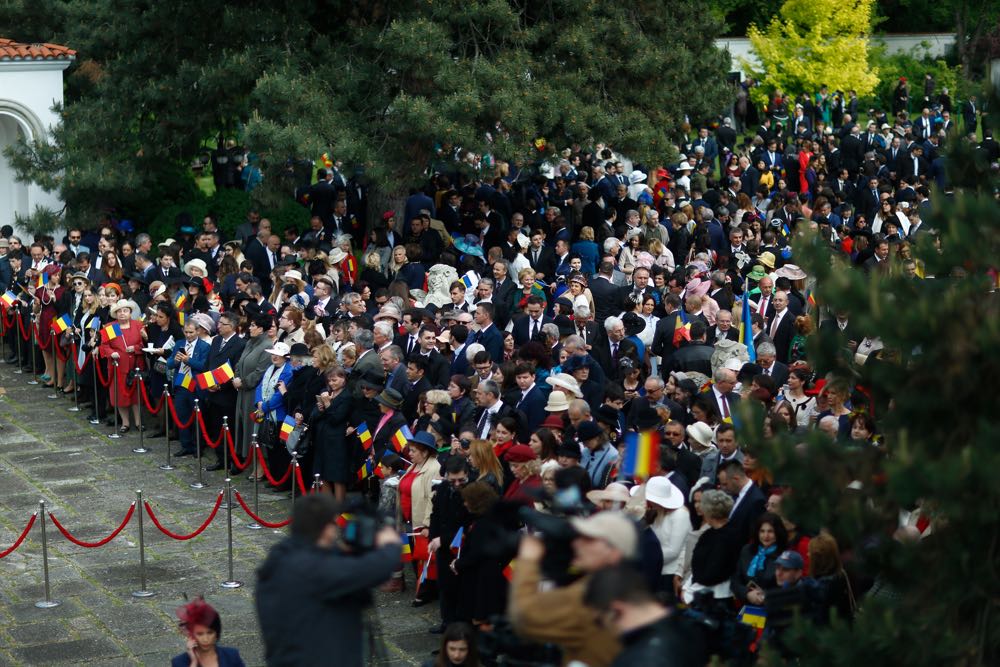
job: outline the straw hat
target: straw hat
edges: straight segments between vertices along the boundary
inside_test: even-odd
[[[117,312],[124,308],[128,308],[131,312],[132,308],[132,303],[127,300],[123,299],[119,299],[110,309],[110,316],[116,316]]]
[[[614,502],[627,503],[631,497],[628,488],[623,484],[616,482],[608,484],[603,490],[591,490],[586,493],[586,498],[596,505],[603,501],[610,501]]]
[[[547,403],[544,409],[547,412],[563,412],[568,410],[569,404],[565,394],[561,392],[550,392]]]
[[[566,373],[558,373],[545,379],[549,385],[570,391],[578,398],[584,398],[578,383],[574,377]]]
[[[192,272],[192,269],[197,269],[201,272],[199,277],[205,277],[208,273],[205,261],[197,258],[188,261],[184,267],[184,273],[191,277],[195,277]]]

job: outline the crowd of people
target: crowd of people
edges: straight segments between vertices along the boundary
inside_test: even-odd
[[[367,193],[328,168],[298,194],[312,214],[308,228],[276,230],[255,210],[227,234],[213,215],[179,226],[173,238],[154,239],[115,221],[28,243],[0,229],[0,274],[8,363],[38,371],[53,400],[72,395],[123,434],[152,423],[141,418],[143,388],[153,402],[169,386],[179,420],[177,457],[196,455],[195,399],[213,438],[229,423],[238,460],[259,443],[276,478],[288,467],[291,453],[279,434],[284,423],[298,430],[296,456],[338,501],[359,493],[384,510],[413,544],[385,589],[403,591],[409,569],[415,607],[437,600],[445,642],[435,665],[470,664],[476,631],[498,632],[508,622],[519,641],[557,646],[563,660],[595,665],[667,664],[647,657],[656,645],[678,664],[696,664],[709,652],[734,655],[765,642],[790,656],[800,649],[781,640],[795,608],[820,624],[835,616],[849,622],[866,596],[880,594],[876,573],[843,559],[836,537],[822,526],[800,527],[782,509],[782,498],[809,491],[792,488],[761,464],[761,444],[743,442],[741,421],[761,413],[765,438],[818,430],[844,446],[888,453],[878,427],[884,405],[843,369],[880,363],[879,332],[862,330],[847,312],[816,307],[813,278],[796,261],[790,241],[808,229],[820,235],[844,269],[925,279],[916,241],[935,232],[925,220],[942,178],[943,145],[970,140],[995,163],[1000,153],[990,129],[958,135],[947,117],[825,115],[821,106],[796,104],[785,119],[778,104],[741,145],[729,117],[682,138],[676,163],[643,169],[606,146],[567,148],[556,158],[529,170],[500,162],[488,177],[441,171],[394,209],[368,216]],[[683,628],[690,610],[754,629],[754,618],[766,617],[763,631],[725,647],[711,636],[701,645]],[[651,474],[635,475],[627,459],[635,433],[658,444]],[[832,338],[843,352],[845,367],[821,368],[809,356],[813,336]],[[898,538],[915,538],[932,528],[918,506],[901,513]],[[35,323],[33,345],[19,344],[17,322]],[[216,378],[205,387],[195,380],[205,372]],[[209,471],[224,467],[221,447]]]

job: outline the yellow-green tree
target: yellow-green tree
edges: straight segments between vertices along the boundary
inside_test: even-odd
[[[759,61],[759,65],[743,61],[744,71],[763,85],[752,90],[760,103],[777,88],[787,95],[814,94],[824,84],[832,91],[853,89],[862,98],[872,93],[879,81],[878,73],[868,62],[868,39],[875,0],[787,0],[765,30],[751,24],[748,33],[753,52]]]

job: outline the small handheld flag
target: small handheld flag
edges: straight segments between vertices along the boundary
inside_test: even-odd
[[[199,387],[205,389],[223,384],[229,381],[234,377],[234,373],[229,363],[227,362],[218,368],[211,371],[205,372],[197,375],[196,379]]]
[[[461,550],[464,537],[464,527],[459,527],[457,532],[450,545],[450,549],[457,559],[461,554]]]
[[[92,330],[96,330],[100,328],[100,319],[94,315],[90,320],[87,326]]]
[[[0,297],[0,302],[2,302],[5,308],[11,307],[17,299],[17,295],[12,291],[8,290]]]
[[[413,439],[412,433],[405,424],[389,439],[397,453],[402,451],[405,446],[406,448],[408,441]]]
[[[194,379],[190,373],[186,373],[181,381],[180,386],[189,391],[194,383]]]
[[[295,418],[291,415],[287,415],[283,421],[280,428],[279,437],[282,442],[287,442],[288,439],[295,427]]]
[[[625,433],[625,451],[622,463],[622,473],[638,479],[647,479],[659,472],[659,451],[660,437],[658,431],[646,431],[641,433],[633,432]]]
[[[752,319],[749,296],[747,290],[748,285],[746,283],[743,296],[742,315],[740,325],[740,342],[746,346],[750,362],[756,362],[756,352],[753,342]]]
[[[43,270],[38,273],[36,280],[36,288],[41,288],[48,284],[49,280],[49,274]]]
[[[72,320],[69,314],[65,314],[60,317],[52,321],[52,328],[57,333],[61,333],[72,327]]]
[[[357,426],[356,433],[363,447],[366,451],[371,448],[372,440],[372,436],[365,422],[363,422]]]
[[[544,291],[547,287],[543,280],[537,279],[533,282],[533,287]]]
[[[187,294],[183,292],[179,292],[175,299],[174,305],[176,310],[181,311],[187,303]]]
[[[100,332],[102,343],[107,343],[116,338],[122,336],[122,331],[120,326],[117,322],[106,325]]]
[[[767,616],[766,608],[757,606],[747,605],[740,611],[738,618],[739,622],[758,629],[759,630],[765,628]]]
[[[672,342],[675,347],[679,347],[682,340],[690,341],[690,328],[691,324],[688,322],[684,322],[684,318],[680,314],[676,318]]]
[[[403,534],[402,539],[402,547],[401,562],[405,563],[412,562],[413,558],[412,553],[412,537]]]

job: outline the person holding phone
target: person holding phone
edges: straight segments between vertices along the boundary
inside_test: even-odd
[[[217,611],[201,597],[177,609],[176,613],[180,621],[180,626],[186,637],[185,652],[174,657],[171,662],[171,667],[207,667],[211,666],[226,667],[244,667],[245,664],[237,649],[219,646],[218,642],[221,637],[221,620]]]

